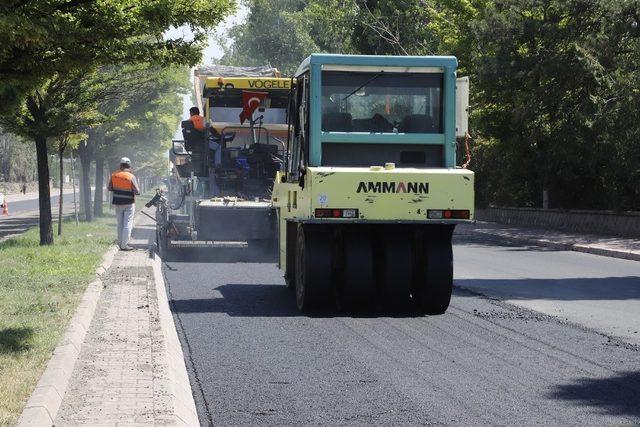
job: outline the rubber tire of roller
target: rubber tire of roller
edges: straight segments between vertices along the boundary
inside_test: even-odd
[[[295,292],[296,288],[296,280],[295,265],[297,261],[296,259],[295,248],[293,249],[289,247],[297,244],[297,234],[292,242],[289,239],[289,229],[287,229],[286,238],[286,264],[284,277],[286,286],[290,291]],[[290,225],[288,224],[285,226],[290,227]]]
[[[423,265],[423,278],[424,282],[421,284],[419,304],[422,312],[431,315],[439,315],[445,313],[449,305],[453,287],[453,258],[452,247],[449,241],[444,238],[440,238],[430,241],[425,241],[425,258]]]
[[[329,303],[331,295],[331,250],[330,239],[323,233],[299,226],[296,244],[296,303],[299,310],[305,312],[323,307]]]
[[[372,243],[372,239],[368,230],[364,229],[357,231],[349,231],[344,233],[343,238],[343,288],[340,297],[340,305],[344,307],[355,306],[369,306],[374,299],[375,295],[375,284],[373,258]]]
[[[380,298],[384,308],[408,308],[410,301],[410,295],[412,291],[413,279],[413,247],[412,236],[404,233],[398,234],[394,234],[391,230],[384,233],[384,247],[382,271],[382,286]]]

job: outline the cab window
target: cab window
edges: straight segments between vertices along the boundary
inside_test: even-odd
[[[438,73],[351,72],[337,71],[325,71],[322,75],[322,131],[329,132],[407,133],[443,133],[442,113],[443,75]]]

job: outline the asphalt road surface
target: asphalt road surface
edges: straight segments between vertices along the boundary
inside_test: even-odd
[[[11,215],[19,213],[35,211],[39,211],[39,203],[38,198],[12,202],[9,197],[9,209]],[[55,188],[51,195],[51,204],[53,209],[57,209],[59,201],[59,191]],[[73,193],[70,194],[65,194],[63,201],[66,204],[73,204]]]
[[[246,258],[238,262],[232,252],[215,253],[205,262],[196,261],[193,254],[164,264],[167,285],[202,425],[498,425],[636,425],[640,423],[640,348],[561,317],[554,317],[506,302],[490,293],[511,285],[518,287],[518,301],[540,299],[561,304],[570,297],[556,297],[549,289],[553,280],[568,280],[570,285],[592,284],[589,275],[598,270],[602,285],[610,278],[619,287],[616,277],[626,278],[627,302],[640,300],[637,289],[640,263],[629,263],[621,270],[619,260],[569,252],[553,252],[553,263],[548,252],[535,248],[513,246],[463,231],[456,236],[456,287],[450,308],[445,315],[429,317],[384,313],[331,313],[310,317],[298,314],[292,294],[285,288],[281,274],[267,257]],[[472,273],[483,280],[468,279]]]
[[[39,225],[39,203],[37,198],[14,202],[9,199],[9,216],[4,216],[0,215],[0,241],[5,238],[22,233],[31,228]],[[64,213],[72,212],[73,194],[64,194],[64,200],[65,208]],[[58,206],[59,196],[52,196],[52,215],[54,219],[58,217]]]

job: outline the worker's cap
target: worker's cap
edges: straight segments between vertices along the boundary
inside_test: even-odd
[[[122,159],[121,157],[120,164],[125,164],[130,166],[131,164],[131,160],[127,157],[123,157]]]

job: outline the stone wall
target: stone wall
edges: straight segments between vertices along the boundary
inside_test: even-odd
[[[550,209],[546,210],[531,208],[504,208],[493,207],[475,210],[477,220],[524,226],[536,227],[573,232],[640,238],[640,212],[617,213],[605,211],[569,210]]]

